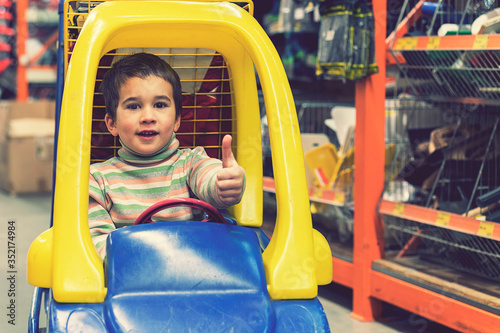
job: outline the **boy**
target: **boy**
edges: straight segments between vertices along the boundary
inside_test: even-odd
[[[226,135],[222,140],[222,161],[208,157],[202,147],[180,150],[178,141],[175,137],[175,131],[179,128],[182,108],[182,92],[179,76],[167,63],[157,56],[146,53],[137,53],[117,61],[104,77],[101,86],[106,106],[105,122],[110,134],[119,137],[122,147],[118,152],[118,156],[101,163],[91,164],[90,169],[89,200],[89,226],[93,242],[102,259],[106,254],[106,239],[109,233],[117,228],[133,224],[136,219],[146,208],[163,199],[174,197],[187,197],[194,196],[213,205],[217,208],[226,208],[240,202],[244,190],[245,173],[234,158],[231,149],[232,136]],[[193,216],[189,207],[175,207],[157,213],[152,220],[188,220]]]

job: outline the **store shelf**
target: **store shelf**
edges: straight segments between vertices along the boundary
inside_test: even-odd
[[[436,276],[437,272],[447,270],[442,267],[434,266],[430,269],[420,265],[425,272],[416,270],[414,262],[408,265],[402,260],[398,262],[382,259],[373,262],[370,278],[372,287],[370,293],[373,297],[397,306],[428,319],[432,320],[462,332],[475,332],[490,333],[497,332],[500,324],[500,305],[498,295],[498,287],[496,287],[497,295],[492,296],[483,290],[479,291],[475,287],[470,287],[457,283],[457,277],[455,272],[448,271],[449,277]]]
[[[354,205],[355,209],[353,266],[356,273],[353,284],[353,316],[365,320],[375,320],[380,313],[380,302],[384,301],[462,332],[497,332],[500,324],[500,228],[499,223],[467,217],[462,214],[475,207],[476,197],[500,186],[498,177],[496,127],[500,92],[500,35],[487,35],[433,36],[429,21],[422,23],[422,1],[413,1],[414,8],[405,9],[396,30],[385,39],[386,33],[376,32],[376,49],[384,55],[377,58],[379,64],[395,64],[397,71],[395,91],[405,93],[407,100],[397,99],[390,111],[393,116],[385,123],[382,117],[368,121],[370,128],[356,127],[356,162]],[[438,128],[459,127],[460,123],[466,128],[479,128],[462,137],[461,145],[444,152],[443,158],[426,172],[418,173],[420,179],[405,179],[426,162],[425,149],[420,156],[414,150],[426,141],[423,136]],[[366,188],[369,175],[381,180],[383,163],[376,155],[381,151],[380,142],[395,142],[397,155],[392,169],[397,176],[385,185],[376,208],[379,218],[373,218],[369,203],[372,199]],[[360,120],[385,113],[385,107],[377,102],[378,98],[385,99],[385,91],[373,80],[364,80],[356,86],[356,110]],[[374,11],[384,12],[385,1],[374,1]],[[435,172],[436,178],[427,180],[431,186],[423,181]],[[466,3],[451,3],[454,8],[460,8]],[[459,150],[467,153],[459,157],[455,153]],[[376,29],[385,26],[379,19]],[[475,157],[468,157],[470,152],[480,153]],[[371,190],[378,191],[375,183]],[[478,15],[480,11],[467,11]],[[369,131],[375,127],[380,131]],[[339,269],[350,270],[339,265]]]
[[[437,29],[445,24],[464,22],[463,28],[467,23],[470,31],[472,22],[489,11],[487,4],[480,6],[469,2],[465,3],[453,1],[441,2],[433,7],[428,5],[432,2],[419,1],[411,8],[406,8],[407,1],[401,10],[406,16],[400,21],[395,30],[386,38],[385,43],[387,50],[386,58],[388,63],[397,65],[401,78],[405,79],[410,87],[413,94],[427,100],[446,101],[473,104],[487,104],[498,105],[500,94],[499,84],[500,80],[500,34],[466,34],[466,29],[460,34],[451,32],[445,33],[443,29]],[[489,5],[490,9],[496,8],[496,4]],[[435,35],[438,31],[440,36]]]
[[[59,13],[56,7],[52,8],[53,3],[34,0],[18,0],[16,4],[17,14],[17,36],[16,40],[17,48],[17,101],[24,101],[30,98],[40,98],[36,94],[37,88],[40,84],[44,85],[43,94],[43,98],[47,98],[47,87],[51,84],[53,92],[49,94],[55,98],[55,89],[56,77],[55,67],[57,62],[55,48],[58,36]]]
[[[478,220],[463,216],[451,213],[400,202],[394,202],[382,200],[379,207],[379,213],[383,216],[391,216],[413,221],[420,223],[439,227],[467,234],[500,241],[500,224],[494,222]]]
[[[346,200],[347,195],[345,191],[337,190],[324,189],[317,187],[311,187],[309,190],[309,197],[310,201],[315,202],[322,203],[330,205],[339,206],[343,206],[347,203]],[[275,193],[274,179],[270,177],[265,177],[263,182],[264,186],[264,191]]]
[[[12,6],[12,2],[9,0],[0,1],[0,99],[9,99],[15,92],[15,87],[12,83],[12,76],[14,72],[12,66],[15,56],[13,52],[14,48],[15,25],[14,16],[15,10]]]
[[[465,51],[496,50],[500,49],[500,35],[494,34],[489,34],[487,35],[456,35],[440,37],[436,36],[399,37],[395,39],[392,45],[391,50],[395,52],[400,51],[443,51],[456,50]]]
[[[352,255],[349,262],[345,257],[339,258],[335,256],[335,249],[334,246],[332,250],[333,252],[332,260],[333,262],[333,274],[332,281],[334,282],[353,289],[353,280],[355,268],[354,264],[352,262]]]
[[[500,35],[479,35],[474,36],[420,37],[408,37],[396,39],[391,52],[396,59],[402,77],[411,87],[412,94],[425,99],[466,103],[479,103],[496,105],[500,103]]]
[[[332,253],[333,269],[333,274],[332,281],[350,288],[353,288],[354,265],[353,264],[352,247],[339,243],[330,241],[330,245]],[[336,206],[342,206],[344,202],[335,199],[334,191],[322,190],[321,189],[322,197],[319,198],[315,196],[314,190],[312,190],[312,195],[309,199],[313,202],[316,202],[335,205]],[[270,177],[263,177],[263,191],[271,193],[275,193],[275,188],[274,179]],[[340,197],[345,198],[343,191]]]
[[[322,189],[320,188],[314,187],[310,189],[309,196],[311,201],[337,206],[343,206],[347,203],[346,200],[347,195],[346,192],[339,190]]]

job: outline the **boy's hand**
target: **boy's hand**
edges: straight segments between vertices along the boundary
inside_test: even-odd
[[[230,206],[236,204],[240,201],[243,190],[245,174],[243,168],[239,166],[232,152],[231,146],[232,138],[231,134],[223,137],[222,146],[222,169],[217,174],[217,182],[216,180],[217,192],[219,198],[226,206]]]

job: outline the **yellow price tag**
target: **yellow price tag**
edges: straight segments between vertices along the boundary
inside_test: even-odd
[[[450,219],[450,215],[444,212],[438,212],[437,218],[436,221],[436,225],[447,226],[449,225]]]
[[[341,192],[335,192],[334,197],[334,202],[342,204],[344,204],[345,200],[345,193]]]
[[[429,37],[428,43],[427,45],[427,49],[430,50],[434,50],[438,49],[440,44],[441,38],[439,37]]]
[[[477,235],[488,237],[492,237],[494,232],[495,224],[490,222],[482,221],[481,220],[477,233]]]
[[[393,214],[396,216],[403,216],[405,211],[405,204],[399,202],[394,204]]]
[[[415,49],[417,45],[418,39],[417,37],[403,37],[405,38],[401,38],[397,39],[396,44],[394,47],[394,49],[399,50],[413,50]]]
[[[488,40],[489,36],[486,34],[482,34],[480,35],[476,35],[475,39],[474,40],[473,49],[485,49],[487,48]]]

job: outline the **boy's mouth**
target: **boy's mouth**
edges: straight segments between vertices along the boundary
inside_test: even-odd
[[[154,131],[142,131],[137,134],[138,136],[147,138],[152,137],[158,134],[158,132]]]

